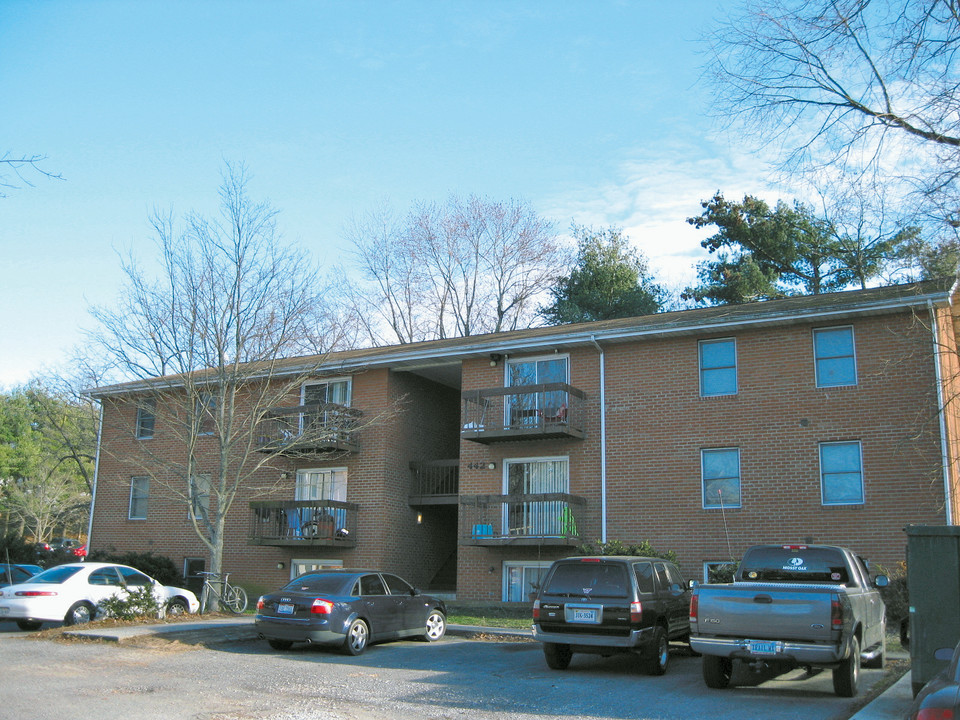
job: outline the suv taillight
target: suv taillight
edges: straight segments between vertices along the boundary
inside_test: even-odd
[[[316,598],[313,602],[311,608],[311,614],[331,614],[334,606],[334,603],[328,600],[320,598]]]
[[[538,620],[540,616],[540,603],[539,599],[536,599],[533,604],[532,611],[532,616],[534,620]]]
[[[642,620],[642,616],[643,610],[641,602],[637,601],[638,602],[632,602],[630,606],[630,619],[631,623],[635,624],[639,624]]]
[[[698,595],[692,594],[690,600],[689,618],[690,622],[697,622],[698,618]]]

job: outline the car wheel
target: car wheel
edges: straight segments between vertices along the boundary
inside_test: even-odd
[[[858,639],[854,636],[851,641],[850,652],[847,658],[842,661],[839,666],[833,669],[833,684],[835,693],[841,697],[853,697],[857,694],[860,674],[860,648]]]
[[[268,639],[268,644],[272,649],[282,651],[290,649],[293,643],[292,641],[279,639],[274,639],[270,638],[272,639]]]
[[[365,649],[369,639],[369,629],[365,621],[361,619],[355,619],[349,626],[346,637],[343,644],[343,648],[347,655],[360,655]]]
[[[654,630],[653,652],[656,653],[647,660],[647,673],[653,675],[662,675],[666,672],[669,660],[669,645],[666,632],[663,627],[658,625]]]
[[[438,610],[431,611],[426,620],[425,631],[422,637],[424,641],[431,642],[439,640],[444,636],[446,628],[446,619],[443,613]]]
[[[39,630],[42,625],[42,621],[17,620],[17,625],[21,630],[28,631],[32,631]]]
[[[178,616],[188,614],[189,610],[187,602],[182,598],[173,598],[168,604],[166,608],[166,616]]]
[[[64,624],[69,626],[88,623],[92,620],[95,614],[93,606],[84,600],[73,605],[67,612],[64,618]]]
[[[702,659],[702,671],[704,681],[708,688],[717,689],[727,688],[730,684],[732,673],[732,660],[729,658],[710,655],[704,655]]]
[[[563,670],[567,669],[571,661],[573,654],[569,645],[550,643],[544,643],[544,654],[546,662],[549,668],[556,670]]]

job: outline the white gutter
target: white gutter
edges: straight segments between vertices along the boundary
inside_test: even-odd
[[[938,324],[933,302],[928,300],[928,308],[930,315],[936,379],[938,411],[941,446],[941,456],[946,513],[946,525],[953,525],[952,501],[946,420],[942,379],[941,356],[942,350],[939,339]]]
[[[100,404],[100,414],[98,426],[97,448],[96,452],[94,473],[91,496],[91,501],[88,522],[87,538],[86,542],[87,548],[87,556],[90,556],[91,546],[92,530],[98,485],[99,469],[101,454],[102,432],[104,410],[102,402]]]
[[[353,369],[421,363],[432,366],[439,360],[459,360],[491,353],[510,354],[521,351],[534,351],[542,348],[555,349],[558,343],[573,345],[596,343],[598,336],[600,341],[614,341],[645,337],[720,331],[727,328],[780,324],[786,321],[802,322],[911,308],[950,298],[949,294],[938,292],[831,308],[765,314],[759,306],[754,314],[739,315],[735,311],[711,321],[689,324],[654,323],[643,327],[619,327],[603,330],[588,327],[581,330],[561,330],[532,337],[509,338],[510,333],[490,333],[483,341],[471,342],[478,335],[458,339],[464,342],[451,342],[449,348],[439,348],[434,344],[441,341],[427,341],[430,347],[408,349],[404,346],[395,346],[385,352],[380,348],[374,348],[353,357],[338,358],[336,352],[320,361],[295,362],[260,374],[253,373],[246,379],[278,378],[315,370],[320,372],[339,371],[347,372]],[[94,397],[121,395],[142,390],[179,387],[183,383],[173,377],[130,382],[83,391]],[[354,351],[344,351],[349,355],[355,355]],[[668,314],[655,316],[659,320]]]
[[[603,349],[597,342],[595,338],[591,335],[591,341],[598,351],[600,364],[600,426],[601,448],[601,543],[607,543],[607,477],[606,462],[607,458],[606,445],[606,414],[605,391],[605,354]]]

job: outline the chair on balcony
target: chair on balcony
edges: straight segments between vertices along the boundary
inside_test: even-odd
[[[566,403],[564,403],[556,408],[548,408],[542,411],[541,412],[541,416],[545,424],[565,424],[567,420],[568,407]]]

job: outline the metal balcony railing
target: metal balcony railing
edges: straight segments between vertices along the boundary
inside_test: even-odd
[[[460,542],[464,545],[508,545],[517,544],[558,545],[571,546],[581,543],[580,528],[583,520],[582,515],[587,502],[584,498],[566,493],[541,493],[533,494],[463,496],[460,502]]]
[[[479,443],[529,439],[568,438],[582,439],[584,435],[585,413],[585,393],[565,383],[547,383],[543,384],[466,391],[462,393],[463,411],[462,437]]]
[[[411,462],[412,483],[409,504],[414,505],[437,504],[456,504],[458,500],[459,488],[459,459],[452,459],[422,462]]]
[[[358,506],[353,503],[330,500],[306,500],[302,501],[256,501],[250,503],[250,521],[247,544],[277,546],[332,546],[355,547],[357,539]]]
[[[355,451],[359,449],[358,436],[359,421],[362,414],[359,410],[334,403],[314,404],[271,409],[258,427],[259,449],[263,452],[269,452],[292,455],[337,451]]]

